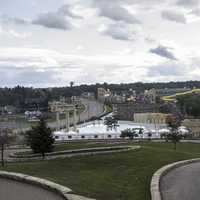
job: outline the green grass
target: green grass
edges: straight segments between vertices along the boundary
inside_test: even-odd
[[[152,175],[158,169],[164,165],[177,161],[187,159],[198,157],[200,150],[200,145],[187,143],[178,144],[177,151],[172,150],[173,146],[171,143],[144,142],[139,144],[143,147],[138,151],[133,151],[103,155],[76,157],[65,159],[60,159],[47,161],[24,163],[8,164],[4,169],[9,171],[20,172],[48,179],[69,187],[76,193],[95,198],[99,200],[150,200],[150,192],[149,188]]]
[[[73,143],[65,143],[57,145],[55,145],[54,150],[55,151],[61,151],[75,149],[87,148],[100,147],[112,146],[121,145],[128,145],[133,143],[130,142],[118,144],[112,143],[113,144],[104,142],[101,143],[93,142],[75,142]]]
[[[124,145],[130,145],[134,143],[128,141],[124,143],[123,142],[121,143],[116,143],[100,142],[102,143],[98,142],[90,142],[84,141],[82,142],[74,142],[64,143],[58,144],[54,146],[54,150],[53,150],[54,152],[61,151],[69,150],[80,149],[88,148],[101,147],[115,146]],[[30,150],[30,151],[19,152],[15,154],[19,155],[29,155],[34,153]]]

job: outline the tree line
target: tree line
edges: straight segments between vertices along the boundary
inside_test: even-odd
[[[98,83],[89,85],[84,84],[77,86],[62,87],[48,88],[37,88],[17,86],[13,88],[7,88],[9,87],[1,88],[0,89],[0,106],[12,105],[16,107],[25,107],[27,103],[27,102],[31,102],[36,99],[38,99],[39,103],[42,102],[46,105],[45,103],[49,101],[58,99],[61,97],[68,97],[81,95],[84,92],[93,92],[97,97],[97,88],[102,87],[106,89],[110,89],[112,91],[116,91],[114,92],[119,93],[122,91],[126,91],[130,89],[130,88],[134,90],[139,93],[139,92],[143,92],[144,90],[153,88],[157,89],[170,88],[182,88],[186,87],[191,88],[195,87],[200,88],[200,81],[188,81],[186,82],[176,82],[160,83],[162,82],[156,83],[141,83],[143,82],[129,83],[114,84],[102,83],[103,84]]]
[[[185,115],[192,116],[196,118],[200,117],[200,94],[188,94],[186,95],[182,95],[184,96],[177,97],[177,104],[178,104],[180,108],[182,113]]]

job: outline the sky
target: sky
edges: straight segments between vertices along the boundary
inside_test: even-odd
[[[83,84],[100,83],[104,82],[113,83],[146,82],[161,82],[195,80],[200,80],[200,0],[83,0],[0,0],[0,87],[6,86],[11,87],[18,85],[38,87],[56,87],[69,85],[69,81],[74,81],[76,85]]]

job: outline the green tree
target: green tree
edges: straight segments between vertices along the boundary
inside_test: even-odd
[[[31,130],[27,131],[27,142],[30,146],[34,153],[41,153],[44,159],[45,156],[45,153],[50,152],[52,151],[54,147],[53,145],[55,141],[51,130],[47,125],[44,119],[41,119],[37,125],[32,127]]]
[[[133,140],[135,136],[136,133],[134,129],[126,128],[128,129],[123,130],[121,133],[120,137],[125,138],[125,137],[129,137],[129,139]]]
[[[150,131],[148,134],[148,139],[150,142],[152,135],[152,133]]]
[[[189,94],[181,96],[177,98],[177,102],[183,113],[193,117],[198,118],[200,115],[200,105],[199,107],[200,101],[200,95],[195,93],[193,94]]]
[[[113,117],[106,117],[104,120],[104,121],[105,126],[106,124],[108,131],[110,127],[110,129],[114,128],[114,129],[118,126],[118,122],[117,119],[116,119]]]

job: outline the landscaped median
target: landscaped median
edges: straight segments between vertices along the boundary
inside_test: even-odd
[[[105,154],[121,152],[133,150],[137,150],[141,147],[137,145],[133,145],[135,146],[120,146],[102,147],[88,148],[82,149],[78,149],[61,151],[46,153],[45,159],[48,160],[58,158],[65,158],[77,156],[94,155],[101,154]],[[25,152],[24,154],[20,153],[20,154],[13,153],[9,155],[11,159],[7,159],[8,162],[19,162],[39,160],[44,160],[44,158],[40,155],[42,154],[28,154]]]
[[[0,178],[8,179],[11,180],[24,183],[33,185],[39,187],[41,187],[47,190],[54,192],[59,195],[63,197],[63,199],[70,200],[93,200],[95,199],[90,199],[85,197],[73,194],[72,195],[72,190],[68,188],[50,181],[43,179],[27,175],[19,173],[15,173],[3,171],[0,171]],[[16,197],[17,199],[17,195],[16,193]],[[12,192],[11,190],[10,192]]]
[[[165,166],[156,171],[153,176],[151,182],[151,196],[152,200],[162,200],[161,190],[160,185],[163,175],[164,176],[169,172],[174,169],[182,166],[197,162],[200,162],[200,158],[195,159],[185,160],[173,163]]]

